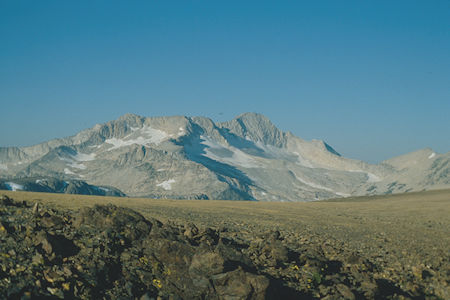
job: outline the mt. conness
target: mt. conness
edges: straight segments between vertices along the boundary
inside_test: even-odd
[[[344,158],[322,140],[305,141],[289,132],[280,131],[263,114],[245,113],[228,122],[215,123],[210,119],[202,117],[143,117],[132,114],[127,114],[114,121],[96,125],[71,137],[53,140],[30,147],[0,147],[0,189],[56,192],[143,197],[183,199],[212,199],[278,201],[308,201],[348,196],[382,194],[445,188],[450,188],[450,153],[438,154],[428,148],[390,159],[378,164],[369,164],[362,161]]]

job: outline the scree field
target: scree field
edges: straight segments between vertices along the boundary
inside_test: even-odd
[[[1,191],[2,195],[0,237],[2,269],[0,273],[0,297],[42,296],[87,298],[98,297],[107,299],[125,297],[140,299],[164,298],[223,298],[230,297],[258,299],[283,297],[287,298],[406,299],[449,299],[450,249],[450,190],[431,191],[383,196],[345,198],[318,202],[292,203],[150,199],[90,196]]]

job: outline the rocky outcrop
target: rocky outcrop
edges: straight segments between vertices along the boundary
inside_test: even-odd
[[[209,229],[193,231],[195,234],[185,235],[186,229],[165,224],[153,219],[148,220],[132,210],[111,206],[98,206],[82,209],[73,216],[67,212],[53,210],[38,204],[29,207],[26,203],[16,203],[8,198],[4,198],[0,207],[2,211],[0,222],[0,243],[2,251],[0,261],[2,266],[0,288],[0,298],[36,298],[41,297],[89,299],[114,298],[126,298],[149,299],[160,297],[164,299],[174,298],[181,299],[265,299],[272,284],[271,279],[266,276],[258,274],[250,259],[244,256],[231,246],[223,243],[218,232]],[[5,218],[5,211],[9,217]]]
[[[0,298],[6,299],[227,299],[448,299],[446,266],[447,258],[443,258],[441,266],[432,268],[424,265],[413,267],[396,263],[386,266],[379,259],[385,255],[385,249],[379,248],[379,256],[366,258],[362,251],[355,252],[348,249],[343,242],[294,232],[241,227],[242,233],[234,231],[231,227],[210,228],[186,222],[176,224],[147,218],[132,210],[111,205],[88,207],[77,210],[57,209],[38,203],[17,202],[3,195],[0,202]]]

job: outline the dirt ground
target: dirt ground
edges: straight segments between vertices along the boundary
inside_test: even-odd
[[[153,218],[180,228],[186,228],[186,224],[195,224],[198,228],[207,227],[218,231],[221,235],[245,246],[240,251],[251,257],[260,274],[265,274],[296,291],[305,298],[373,298],[450,299],[450,189],[384,196],[358,197],[306,203],[289,203],[195,200],[144,199],[1,191],[0,195],[6,195],[16,201],[39,202],[57,209],[74,210],[99,204],[112,204],[133,209],[147,218]],[[260,244],[272,234],[277,235],[276,239],[295,256],[289,255],[277,262],[267,263],[270,258],[277,258],[273,248],[271,254],[265,255]],[[326,269],[334,262],[338,262],[339,272],[332,272]],[[309,249],[314,249],[313,258],[308,253]]]

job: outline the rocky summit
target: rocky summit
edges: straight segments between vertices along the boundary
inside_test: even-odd
[[[307,201],[359,195],[385,194],[450,187],[450,153],[439,154],[430,149],[424,149],[385,161],[379,164],[371,164],[343,157],[328,144],[318,140],[306,141],[275,127],[267,117],[255,113],[245,113],[228,122],[215,123],[210,119],[202,117],[143,117],[132,114],[127,114],[114,121],[96,125],[71,137],[53,140],[30,147],[0,147],[0,189],[37,191],[141,197],[184,199],[211,199],[277,201]]]

